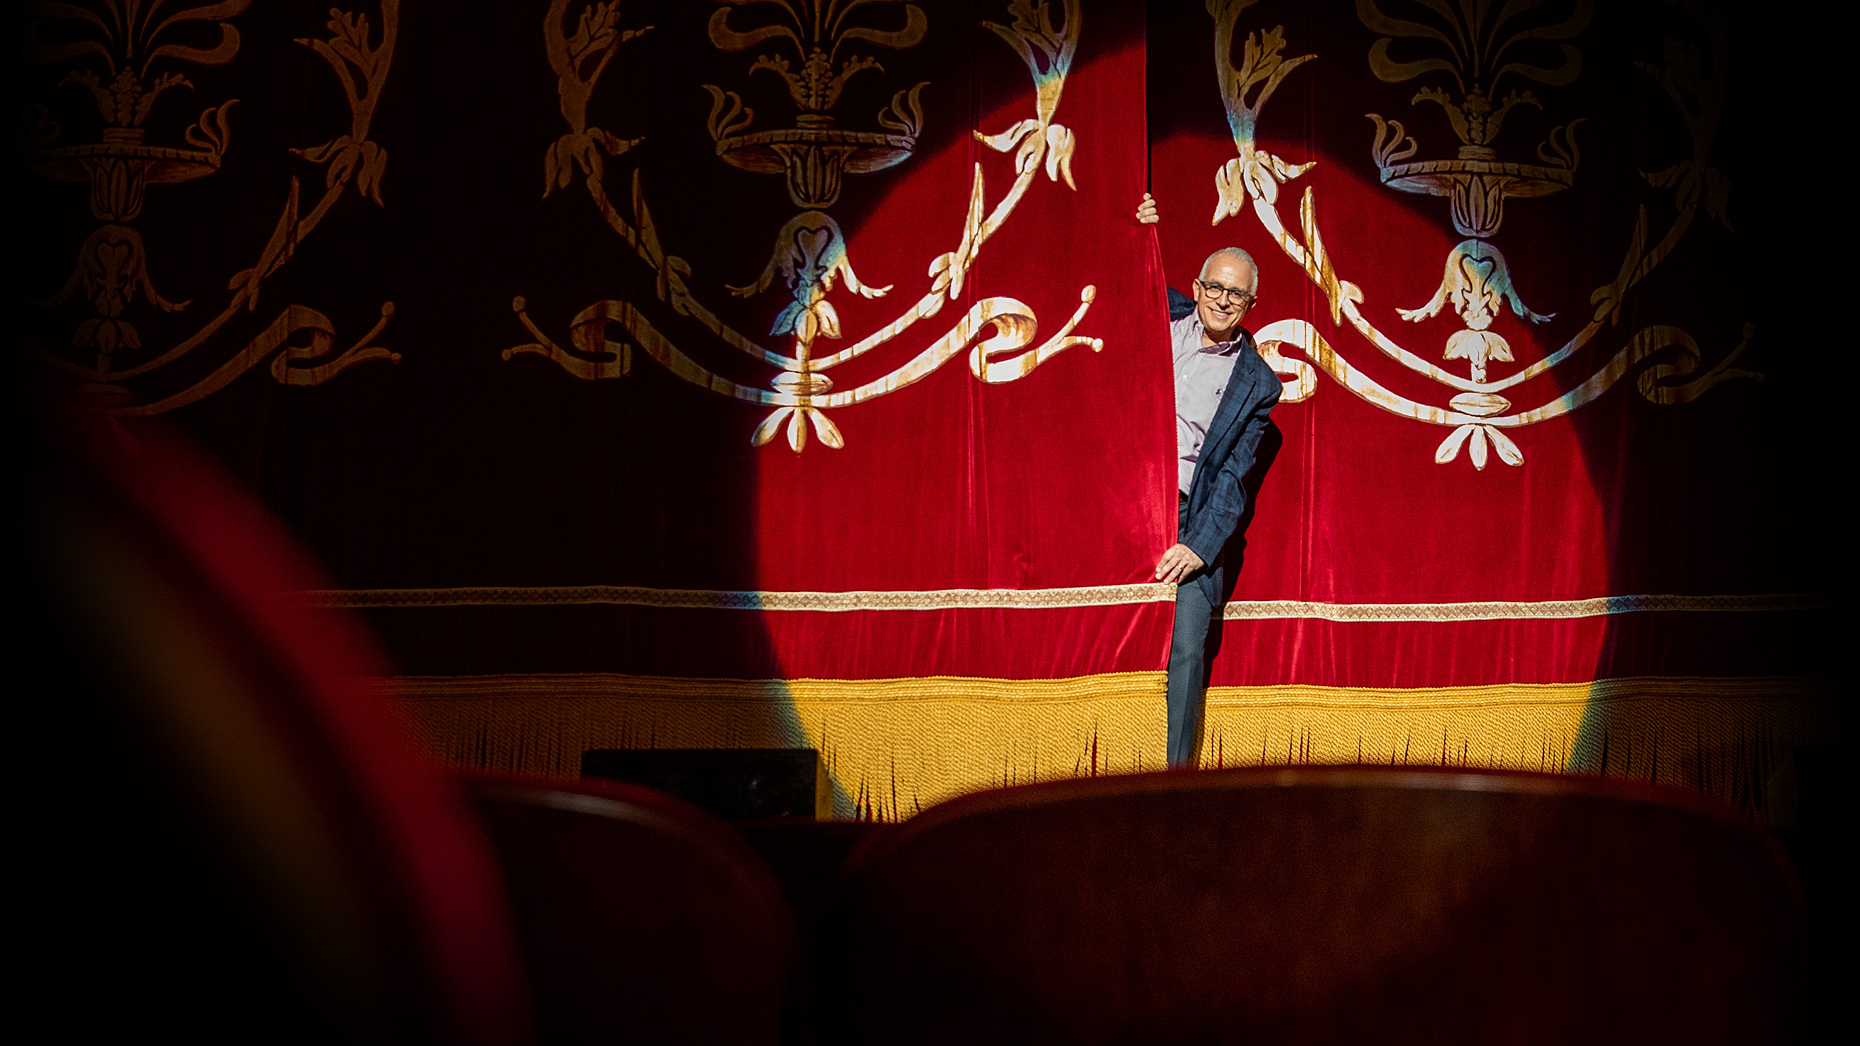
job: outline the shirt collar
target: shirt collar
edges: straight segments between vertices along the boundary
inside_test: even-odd
[[[1197,352],[1219,356],[1231,356],[1243,345],[1247,336],[1245,330],[1237,330],[1233,338],[1225,342],[1218,342],[1212,345],[1202,345],[1200,340],[1206,328],[1197,315],[1191,314],[1193,325],[1193,343]]]

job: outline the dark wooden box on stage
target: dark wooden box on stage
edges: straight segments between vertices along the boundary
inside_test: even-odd
[[[581,775],[645,786],[671,795],[725,820],[830,819],[832,812],[831,784],[818,752],[813,749],[594,749],[583,753]]]

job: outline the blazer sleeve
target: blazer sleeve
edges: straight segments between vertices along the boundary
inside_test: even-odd
[[[1263,372],[1254,383],[1261,393],[1247,408],[1240,425],[1241,432],[1213,478],[1209,497],[1199,512],[1194,513],[1179,540],[1206,563],[1213,563],[1233,534],[1247,506],[1247,494],[1243,481],[1253,464],[1271,411],[1280,398],[1284,386],[1261,359],[1258,367]]]

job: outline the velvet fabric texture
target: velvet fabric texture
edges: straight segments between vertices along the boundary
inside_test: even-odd
[[[1246,758],[1444,758],[1617,769],[1629,725],[1656,760],[1733,746],[1756,795],[1783,749],[1821,730],[1812,714],[1748,710],[1827,670],[1826,418],[1837,386],[1803,363],[1812,309],[1787,258],[1806,220],[1772,117],[1800,107],[1757,42],[1807,34],[1784,19],[1646,4],[1424,5],[1401,0],[1140,5],[1091,0],[866,3],[543,2],[479,11],[377,0],[337,12],[224,3],[105,31],[120,3],[93,0],[94,20],[61,6],[30,26],[14,87],[27,119],[18,340],[50,395],[85,408],[127,461],[143,417],[168,417],[252,483],[337,578],[307,601],[362,607],[396,659],[406,693],[475,694],[419,707],[449,760],[565,772],[588,744],[805,745],[855,753],[875,795],[922,771],[927,795],[1038,775],[1157,765],[1172,597],[1150,572],[1175,535],[1165,285],[1183,289],[1211,249],[1237,244],[1260,261],[1261,299],[1247,320],[1283,384],[1233,579],[1209,714],[1229,731],[1272,720]],[[1604,699],[1621,680],[1644,693],[1714,693],[1712,709],[1631,719]],[[1477,730],[1415,717],[1407,699],[1453,692],[1485,702]],[[1156,228],[1131,218],[1146,187],[1164,213]],[[842,711],[809,720],[803,690]]]

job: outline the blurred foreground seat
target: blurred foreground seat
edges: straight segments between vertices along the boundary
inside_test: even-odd
[[[1759,1042],[1792,1040],[1804,951],[1799,892],[1774,843],[1732,812],[1694,795],[1617,781],[1520,774],[1311,768],[1152,775],[1047,784],[974,795],[936,807],[853,853],[822,932],[823,1037],[830,1042],[1538,1043]]]
[[[485,776],[465,778],[465,788],[492,840],[504,873],[530,980],[539,1042],[772,1043],[780,1038],[783,1004],[796,949],[793,921],[775,879],[760,859],[721,822],[661,793],[619,783],[530,781]]]
[[[385,669],[354,620],[300,606],[283,594],[328,586],[259,504],[206,460],[157,428],[90,448],[48,426],[29,439],[17,484],[25,535],[15,547],[17,664],[29,728],[15,734],[15,764],[32,767],[14,810],[22,908],[15,939],[27,961],[15,989],[19,1023],[55,1040],[310,1043],[514,1043],[528,1038],[520,971],[489,848],[447,780],[416,753],[397,720],[356,682]]]

